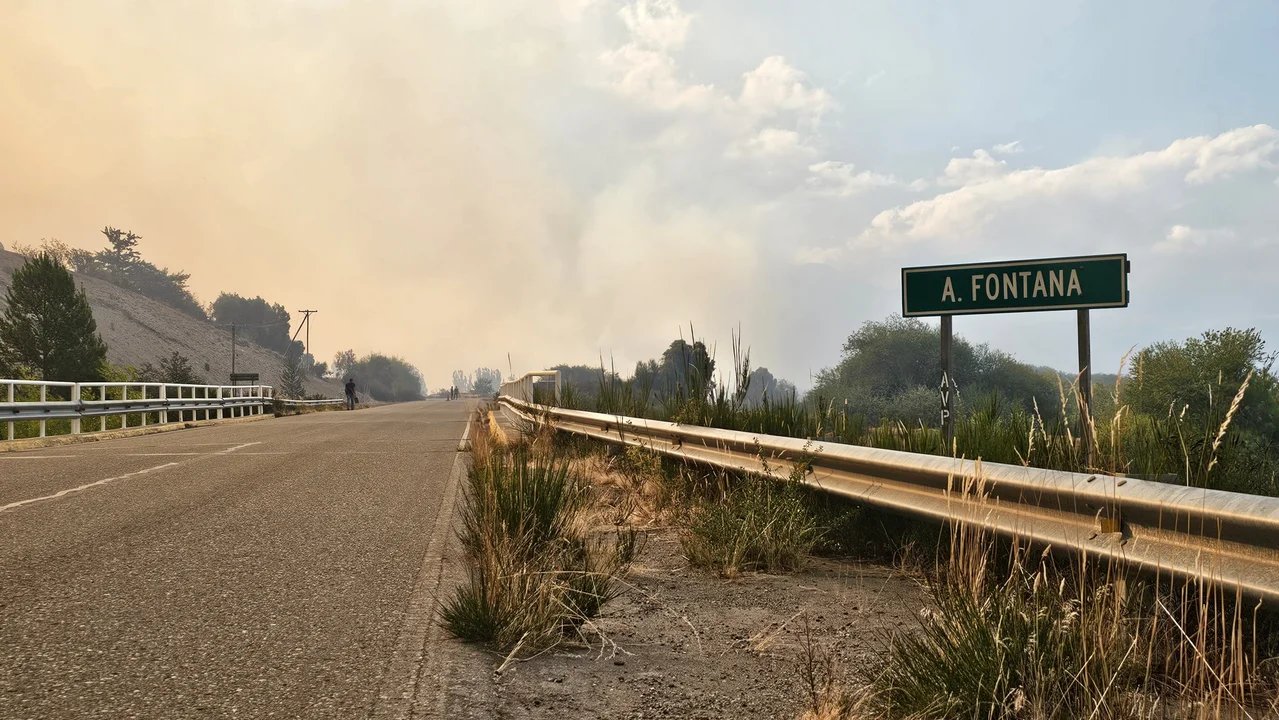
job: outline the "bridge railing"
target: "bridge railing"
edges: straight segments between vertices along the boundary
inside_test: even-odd
[[[506,390],[528,387],[515,380],[504,385],[499,401],[504,411],[525,421],[615,444],[639,446],[669,457],[735,472],[771,472],[787,478],[797,466],[812,488],[904,514],[951,523],[969,523],[1003,535],[1056,548],[1107,558],[1125,567],[1185,578],[1206,579],[1279,607],[1279,499],[1099,474],[1085,474],[743,432],[565,409],[531,402]]]
[[[501,386],[499,395],[511,397],[527,402],[533,402],[535,398],[535,386],[554,383],[554,398],[557,402],[561,396],[561,381],[560,372],[555,370],[529,372],[519,378],[505,382]]]
[[[14,440],[17,423],[35,422],[37,429],[36,437],[47,437],[49,421],[68,420],[70,435],[95,431],[84,426],[87,418],[98,432],[108,430],[108,417],[120,417],[120,428],[129,428],[129,416],[140,416],[139,426],[149,425],[152,415],[159,424],[192,420],[217,419],[262,414],[273,401],[273,387],[263,385],[210,385],[138,382],[89,382],[81,383],[0,379],[0,424],[4,425],[3,440]]]
[[[307,407],[333,405],[344,405],[346,401],[340,398],[310,399],[300,399],[276,398],[276,402],[286,406],[300,406]]]

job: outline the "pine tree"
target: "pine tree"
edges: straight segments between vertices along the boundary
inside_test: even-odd
[[[6,293],[4,314],[0,316],[0,375],[14,375],[25,369],[41,380],[67,381],[90,381],[102,379],[107,347],[98,333],[89,303],[83,289],[77,289],[72,275],[54,256],[43,252],[28,260],[13,273],[11,285]]]
[[[173,351],[170,356],[160,358],[158,368],[149,362],[144,362],[138,369],[137,375],[139,380],[145,382],[150,382],[180,384],[204,384],[204,378],[197,374],[189,359],[178,351]]]
[[[297,349],[292,349],[286,354],[281,376],[281,393],[283,397],[293,399],[302,399],[305,393],[305,373],[301,358],[301,354]]]

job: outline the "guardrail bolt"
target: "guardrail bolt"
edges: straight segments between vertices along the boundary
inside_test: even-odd
[[[1118,508],[1113,508],[1108,510],[1102,509],[1097,516],[1099,533],[1118,533],[1122,532],[1122,516]]]

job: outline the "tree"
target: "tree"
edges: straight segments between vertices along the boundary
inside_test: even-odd
[[[611,383],[616,384],[621,382],[619,375],[614,371],[605,369],[602,362],[598,366],[580,365],[569,365],[563,364],[554,366],[548,369],[559,371],[560,375],[561,388],[571,394],[579,401],[592,405],[600,394],[602,388]]]
[[[759,367],[750,372],[748,376],[749,380],[740,401],[747,407],[759,407],[766,399],[772,403],[792,399],[792,395],[786,391],[782,385],[786,381],[779,381],[767,368]]]
[[[62,247],[67,262],[75,271],[89,273],[167,305],[193,317],[207,318],[206,312],[187,287],[190,275],[181,271],[173,272],[144,260],[137,248],[141,235],[107,226],[102,232],[110,247],[93,254]]]
[[[111,248],[99,252],[95,257],[104,272],[106,279],[121,287],[134,290],[140,289],[135,285],[133,276],[135,268],[142,261],[136,246],[141,237],[130,231],[125,231],[108,226],[101,230]]]
[[[246,298],[236,294],[223,292],[210,307],[213,321],[223,325],[235,324],[239,335],[269,349],[285,354],[289,352],[295,343],[290,336],[291,315],[281,304],[272,304],[260,297]]]
[[[499,369],[479,368],[474,372],[474,379],[471,385],[471,391],[480,395],[490,395],[496,393],[501,383],[501,374]]]
[[[285,356],[284,363],[281,373],[281,393],[283,397],[293,399],[302,399],[305,394],[305,374],[301,354],[297,349],[291,349]]]
[[[321,362],[320,363],[316,363],[311,366],[311,374],[317,378],[324,378],[328,373],[328,367],[327,363]]]
[[[1212,330],[1181,342],[1160,342],[1144,349],[1137,354],[1128,376],[1121,385],[1122,401],[1134,412],[1161,417],[1172,413],[1178,416],[1184,408],[1192,422],[1202,422],[1221,414],[1220,407],[1229,403],[1250,372],[1254,374],[1233,422],[1235,428],[1257,432],[1266,437],[1279,437],[1279,390],[1272,369],[1277,356],[1266,351],[1265,342],[1255,329],[1240,330],[1228,327],[1222,330]]]
[[[401,358],[373,353],[358,361],[350,370],[350,377],[354,377],[361,389],[377,400],[394,402],[423,399],[423,383],[419,371]]]
[[[883,418],[932,421],[936,413],[917,414],[923,406],[924,389],[935,396],[940,383],[939,330],[919,320],[892,315],[882,321],[868,321],[847,339],[840,364],[819,372],[812,395],[830,400],[848,400],[850,410],[876,420]],[[1019,362],[1006,353],[954,337],[951,350],[953,380],[958,384],[960,401],[995,394],[1028,411],[1037,403],[1042,415],[1055,418],[1059,409],[1057,379],[1051,371],[1041,371]],[[910,415],[903,418],[903,407]]]
[[[138,371],[139,378],[144,382],[156,382],[180,384],[204,384],[204,378],[197,374],[189,359],[177,351],[173,351],[169,356],[160,358],[158,368],[146,361]]]
[[[661,372],[668,385],[672,384],[677,387],[686,389],[694,396],[700,396],[713,380],[715,364],[703,342],[695,341],[691,344],[681,339],[672,342],[662,356],[660,363]]]
[[[460,393],[470,392],[471,388],[470,380],[466,372],[462,370],[455,370],[452,375],[453,387],[456,387]]]
[[[42,380],[69,381],[91,381],[101,379],[107,348],[99,334],[84,290],[76,287],[72,275],[55,257],[42,252],[15,270],[5,300],[5,312],[0,318],[0,371],[7,375],[17,374],[25,367]]]
[[[24,245],[15,245],[14,251],[29,257],[33,257],[42,251],[51,255],[71,271],[75,273],[93,274],[94,254],[82,249],[74,248],[55,238],[42,240],[38,248]]]
[[[352,349],[347,350],[336,353],[333,362],[333,371],[335,376],[340,379],[347,377],[351,374],[352,368],[356,365],[357,361],[356,355]]]

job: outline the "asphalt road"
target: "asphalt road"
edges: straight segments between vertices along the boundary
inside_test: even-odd
[[[0,718],[355,718],[397,715],[386,699],[411,681],[423,644],[439,575],[431,546],[449,520],[439,512],[451,492],[469,402],[430,401],[347,412],[329,412],[0,455]]]

